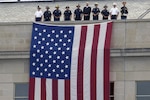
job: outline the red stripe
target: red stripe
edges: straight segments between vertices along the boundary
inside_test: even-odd
[[[45,78],[41,78],[41,100],[46,100],[46,79]]]
[[[34,100],[35,87],[35,78],[30,77],[29,84],[29,100]]]
[[[58,100],[58,80],[54,80],[53,78],[52,83],[52,100]]]
[[[83,72],[84,60],[84,56],[85,46],[87,31],[87,26],[82,26],[81,31],[81,35],[79,48],[78,61],[78,65],[77,80],[77,100],[84,100],[83,97]]]
[[[108,22],[106,33],[105,43],[104,50],[104,100],[109,100],[109,72],[110,58],[110,44],[111,38],[112,26],[112,22],[110,22],[109,24]]]
[[[65,100],[71,100],[70,95],[70,80],[65,80]]]
[[[91,74],[90,79],[90,91],[91,89],[90,93],[91,91],[90,96],[90,100],[96,100],[97,95],[96,88],[97,88],[96,85],[96,79],[97,75],[96,77],[97,63],[97,51],[98,41],[99,37],[100,25],[95,25],[94,28],[94,34],[92,46],[91,59],[91,72],[90,76]]]

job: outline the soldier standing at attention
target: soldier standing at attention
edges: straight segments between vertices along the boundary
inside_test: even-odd
[[[103,20],[108,20],[109,15],[109,11],[107,9],[107,5],[105,5],[104,8],[101,13],[103,17]]]
[[[82,20],[82,13],[83,13],[81,9],[80,10],[80,6],[79,3],[76,7],[78,8],[76,9],[75,9],[74,14],[74,18],[77,22],[77,20]]]
[[[37,10],[35,13],[35,21],[42,21],[43,12],[42,12],[40,7],[38,5]]]
[[[60,21],[61,13],[60,9],[59,11],[59,6],[57,5],[54,7],[57,8],[53,11],[54,21]]]
[[[50,7],[46,6],[46,11],[44,13],[44,21],[50,21],[51,19],[51,11],[50,13],[49,8]]]
[[[84,20],[90,20],[91,7],[89,7],[89,3],[87,2],[85,7],[83,8]]]
[[[64,12],[64,20],[66,21],[70,21],[71,19],[71,17],[72,13],[70,9],[69,11],[69,6],[66,6],[66,10]]]
[[[126,6],[126,2],[122,2],[123,6],[122,8],[121,6],[121,19],[127,19],[128,11],[127,7]]]
[[[99,18],[100,9],[98,7],[98,3],[95,3],[95,9],[94,7],[92,11],[93,15],[93,20],[98,20]]]

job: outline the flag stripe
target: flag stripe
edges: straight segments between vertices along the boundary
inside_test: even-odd
[[[30,78],[29,82],[30,80],[29,86],[29,100],[34,100],[34,94],[35,90],[34,92],[35,88],[35,78],[30,77]]]
[[[87,30],[87,26],[82,26],[81,31],[81,35],[79,48],[78,61],[78,66],[77,81],[77,100],[84,100],[83,95],[83,72],[84,68],[83,70],[84,62],[84,56],[85,46],[86,38]]]
[[[91,99],[92,100],[96,100],[96,93],[97,95],[96,91],[96,87],[97,89],[96,84],[96,76],[97,78],[96,74],[97,60],[97,50],[99,35],[100,25],[95,25],[94,30],[94,34],[92,47],[91,60],[91,77],[90,75],[91,79],[91,85],[90,83],[91,87],[90,85],[91,91],[91,97],[90,95]]]
[[[90,55],[91,57],[92,45],[93,37],[94,33],[93,35],[94,29],[94,25],[92,24],[88,25],[87,26],[87,31],[86,44],[85,48],[84,63],[83,78],[83,82],[84,86],[83,84],[84,88],[83,87],[84,91],[84,98],[86,98],[86,100],[90,100],[90,83],[89,85],[90,81],[90,72],[91,62],[90,64],[91,60],[91,59]]]
[[[64,80],[60,79],[59,81],[58,79],[58,100],[65,100],[65,95],[64,97],[65,93],[64,95],[65,88],[64,90],[65,87]]]
[[[52,100],[52,79],[46,79],[46,100]]]
[[[110,62],[110,42],[111,38],[112,26],[112,22],[110,23],[108,23],[106,34],[105,45],[104,50],[105,48],[104,53],[104,100],[109,100],[109,84],[108,86],[109,82],[109,64],[111,64],[107,62]]]
[[[65,100],[70,100],[70,80],[65,80]]]
[[[54,79],[52,81],[52,100],[58,100],[58,80]]]
[[[104,78],[103,69],[104,71],[104,45],[106,30],[107,24],[105,23],[103,23],[101,24],[100,25],[99,37],[98,44],[97,59],[97,71],[96,72],[97,76],[96,81],[97,79],[97,90],[96,90],[98,94],[97,94],[96,98],[97,96],[97,100],[104,100],[104,94],[103,90],[104,88],[103,89],[104,86],[103,82]]]
[[[43,78],[41,80],[41,100],[46,100],[46,80],[47,79]]]
[[[41,100],[41,78],[35,78],[35,88],[36,86],[35,91],[35,100]]]
[[[70,95],[71,93],[71,100],[77,100],[77,72],[78,64],[77,66],[78,62],[78,58],[79,48],[81,33],[80,35],[81,29],[81,25],[76,25],[74,31],[75,29],[74,36],[73,45],[72,54],[71,63],[72,61],[71,66],[71,78],[70,76],[71,80],[69,81],[71,81],[70,85],[71,91]]]

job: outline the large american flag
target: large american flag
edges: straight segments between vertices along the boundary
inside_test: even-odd
[[[110,49],[110,45],[112,26],[112,22],[105,22],[101,23],[82,25],[72,25],[67,26],[63,25],[47,25],[43,24],[33,23],[32,37],[30,53],[30,65],[29,96],[29,100],[109,100],[109,69]]]

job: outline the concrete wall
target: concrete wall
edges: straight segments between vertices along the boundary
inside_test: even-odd
[[[150,80],[150,46],[150,20],[129,20],[127,21],[114,21],[113,25],[113,29],[111,45],[111,53],[110,80],[115,82],[115,100],[136,100],[136,81],[146,80]],[[0,23],[0,100],[13,100],[14,96],[14,83],[19,82],[28,82],[29,64],[29,51],[31,35],[32,27],[32,23],[30,22],[26,22],[28,23]],[[68,23],[62,21],[61,24],[81,24],[77,22],[72,22]],[[56,23],[52,22],[52,24],[60,24],[60,23]],[[89,23],[89,22],[81,22],[84,23]],[[90,23],[94,23],[95,22],[91,22]]]

